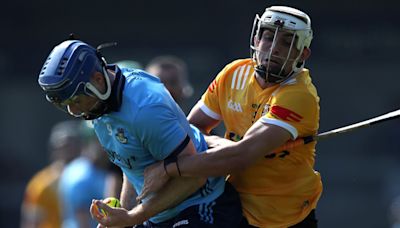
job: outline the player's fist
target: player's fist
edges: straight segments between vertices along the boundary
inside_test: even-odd
[[[127,210],[121,207],[118,199],[112,198],[107,198],[100,200],[92,200],[92,203],[90,207],[90,211],[92,218],[96,220],[99,223],[98,228],[111,227],[123,227],[137,224],[136,221],[131,219],[129,214]]]
[[[118,208],[121,206],[119,200],[114,197],[108,197],[108,198],[101,200],[93,200],[90,208],[90,212],[93,218],[97,217],[98,218],[108,217],[108,211],[111,210],[113,209],[111,208]]]
[[[121,207],[120,201],[117,198],[113,197],[109,197],[105,199],[102,202],[106,204],[110,207],[114,208],[118,208]],[[100,209],[101,213],[105,215],[106,216],[107,216],[107,212],[102,209]]]

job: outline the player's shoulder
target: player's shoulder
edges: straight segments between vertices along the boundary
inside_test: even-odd
[[[150,104],[154,102],[158,102],[165,93],[166,93],[162,83],[157,77],[153,76],[142,70],[136,70],[124,73],[126,80],[123,93],[123,102],[125,103],[127,102],[132,104],[130,105],[136,105],[139,107]]]
[[[297,97],[303,96],[310,97],[317,97],[317,92],[315,87],[312,83],[309,70],[307,69],[303,69],[303,70],[299,72],[296,76],[296,77],[291,78],[281,83],[281,86],[275,91],[273,95],[276,96],[287,96],[291,95]]]
[[[148,84],[150,85],[154,83],[160,83],[160,79],[159,78],[152,75],[151,75],[145,71],[138,69],[132,69],[124,68],[123,70],[122,68],[122,73],[125,77],[126,81],[126,85],[131,86],[143,86]]]
[[[243,58],[245,59],[238,59],[234,60],[227,64],[229,66],[233,67],[237,67],[245,65],[249,65],[253,64],[253,63],[252,59],[248,58]]]
[[[301,90],[307,91],[309,86],[312,85],[312,84],[309,71],[308,69],[302,69],[302,70],[295,75],[295,76],[290,78],[286,80],[280,84],[280,90],[285,90],[287,91],[296,90],[303,91]]]
[[[238,59],[233,61],[226,65],[226,67],[224,69],[227,75],[231,75],[236,71],[240,69],[248,67],[252,67],[253,63],[251,59],[249,58],[245,59]]]
[[[243,75],[249,74],[250,71],[252,71],[253,61],[249,58],[247,59],[238,59],[231,62],[227,64],[219,74],[217,77],[217,81],[215,83],[219,84],[221,86],[222,84],[226,84],[228,86],[235,77],[239,77]]]

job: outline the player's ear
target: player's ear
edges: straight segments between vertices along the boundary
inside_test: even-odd
[[[301,61],[305,61],[306,60],[310,57],[311,53],[311,49],[306,47],[303,49],[303,51],[301,55]]]

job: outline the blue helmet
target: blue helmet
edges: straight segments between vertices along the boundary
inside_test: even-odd
[[[38,80],[39,84],[46,94],[46,99],[50,102],[58,106],[64,101],[77,95],[82,94],[91,96],[95,96],[101,100],[106,100],[110,96],[111,90],[110,80],[106,70],[106,63],[97,50],[91,46],[79,40],[67,40],[56,46],[51,52],[47,58],[40,72]],[[107,86],[107,90],[104,94],[100,92],[90,82],[91,75],[97,71],[103,73],[105,77]]]

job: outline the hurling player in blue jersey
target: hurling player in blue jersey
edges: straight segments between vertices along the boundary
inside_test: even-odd
[[[122,208],[112,208],[108,206],[101,200],[94,200],[89,208],[93,218],[100,223],[100,227],[109,226],[132,226],[147,221],[144,226],[155,227],[173,227],[177,226],[192,227],[234,227],[238,225],[242,215],[239,198],[234,189],[222,177],[212,178],[187,178],[179,177],[170,180],[164,188],[135,205],[135,196],[140,194],[143,186],[143,172],[146,167],[164,159],[166,164],[174,162],[180,156],[198,153],[207,149],[207,144],[198,129],[191,126],[182,111],[157,77],[152,76],[141,70],[122,68],[115,65],[108,65],[98,51],[101,47],[96,49],[79,40],[67,40],[56,46],[49,55],[45,62],[39,75],[38,83],[45,92],[47,100],[71,115],[93,121],[94,127],[100,142],[108,154],[110,160],[122,169],[124,176],[121,197]],[[106,215],[99,213],[100,209],[104,210]]]

